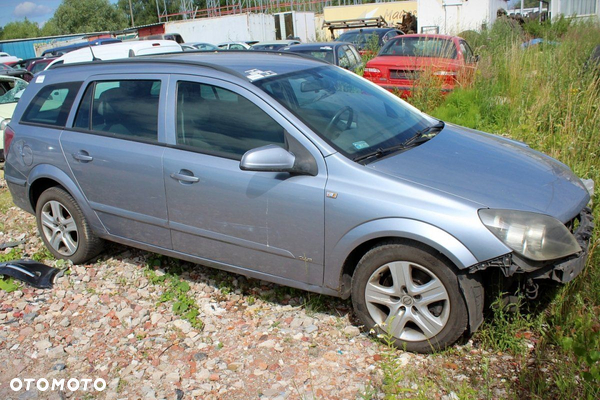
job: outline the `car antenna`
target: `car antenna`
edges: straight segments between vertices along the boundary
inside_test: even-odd
[[[92,49],[92,46],[89,46],[90,51],[92,55],[92,61],[101,61],[101,59],[97,58],[94,53]]]

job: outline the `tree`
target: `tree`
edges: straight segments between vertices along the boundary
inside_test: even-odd
[[[155,0],[131,0],[135,25],[137,26],[155,23],[158,22],[156,2]],[[119,0],[117,4],[118,8],[124,13],[125,13],[130,26],[131,23],[131,16],[129,4],[129,0]],[[162,0],[160,2],[162,12]]]
[[[48,26],[47,31],[54,31],[53,34],[67,34],[119,30],[127,27],[127,22],[126,17],[120,9],[110,4],[108,0],[63,0],[61,4],[55,12],[53,17],[47,23]]]
[[[134,19],[134,22],[136,26],[151,24],[159,22],[157,14],[157,0],[131,0]],[[168,15],[181,12],[180,7],[181,3],[180,0],[158,0],[159,13],[163,13],[166,5]],[[129,24],[131,24],[131,16],[129,4],[129,0],[119,0],[117,4],[118,7],[122,12],[126,14]],[[194,5],[200,9],[206,8],[206,0],[195,0]]]
[[[24,21],[19,21],[11,22],[5,25],[2,31],[0,38],[4,40],[15,39],[27,38],[40,36],[41,31],[37,23],[30,21],[25,17]]]

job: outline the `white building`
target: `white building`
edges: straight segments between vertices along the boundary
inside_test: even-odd
[[[600,17],[600,0],[552,0],[550,6],[550,11],[553,18],[554,18],[561,14],[566,16],[589,17]]]
[[[419,32],[449,34],[454,35],[467,30],[479,30],[484,26],[490,26],[496,20],[498,9],[508,10],[508,1],[504,0],[419,0],[417,14],[418,20]]]
[[[191,19],[165,22],[165,33],[179,33],[186,42],[206,42],[215,44],[228,41],[246,41],[250,40],[265,41],[272,41],[278,39],[284,39],[289,35],[300,38],[304,42],[315,41],[315,17],[314,12],[302,12],[295,11],[283,13],[274,14],[258,13],[252,13],[236,14],[218,17]]]

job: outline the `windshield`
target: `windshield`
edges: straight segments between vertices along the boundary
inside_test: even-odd
[[[23,90],[27,87],[28,84],[25,80],[17,79],[13,81],[4,81],[0,82],[0,93],[2,93],[0,96],[0,104],[13,103],[18,101]]]
[[[348,71],[332,66],[324,66],[258,80],[253,83],[266,92],[294,114],[335,148],[347,157],[353,159],[381,148],[388,148],[400,145],[417,132],[432,124],[420,112],[390,93]]]
[[[420,57],[443,58],[456,59],[457,55],[456,47],[453,41],[445,39],[425,37],[401,37],[389,41],[382,49],[378,56],[397,56]]]

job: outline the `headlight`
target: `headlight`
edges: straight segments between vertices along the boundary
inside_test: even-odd
[[[5,130],[6,127],[11,120],[10,118],[5,119],[1,119],[0,117],[0,130]]]
[[[483,224],[497,237],[505,244],[519,254],[531,260],[540,261],[557,259],[582,251],[576,239],[562,223],[554,218],[546,215],[536,213],[508,210],[480,209],[479,216]]]

